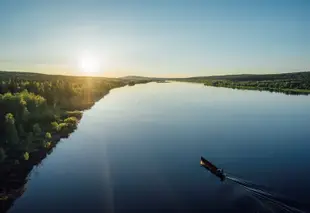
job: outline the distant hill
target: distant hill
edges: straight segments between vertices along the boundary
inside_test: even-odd
[[[26,72],[16,71],[0,71],[0,79],[5,80],[13,78],[17,78],[25,80],[49,80],[54,79],[52,80],[59,79],[73,79],[71,78],[78,79],[99,79],[103,80],[102,79],[110,80],[115,79],[117,80],[117,78],[113,78],[96,76],[80,76],[60,75],[47,74],[39,73]]]
[[[309,71],[305,72],[284,73],[278,74],[252,74],[234,75],[212,76],[205,76],[185,78],[171,79],[172,80],[190,82],[202,83],[207,86],[224,87],[237,89],[258,90],[265,90],[273,92],[282,92],[288,94],[310,94],[310,72]]]
[[[149,80],[156,81],[161,80],[165,80],[168,78],[153,77],[136,76],[123,76],[125,77],[120,77],[120,79],[127,80]]]
[[[128,80],[149,80],[154,78],[151,77],[137,76],[126,76],[122,77],[118,77],[121,79]]]
[[[302,72],[283,73],[275,74],[248,74],[232,75],[228,75],[208,76],[201,76],[185,78],[181,78],[181,79],[204,80],[220,80],[239,81],[261,81],[280,80],[287,80],[300,79],[304,80],[306,79],[310,80],[310,71],[306,71]]]
[[[292,79],[299,80],[297,79],[302,80],[310,79],[310,71],[306,71],[302,72],[283,73],[275,74],[245,74],[229,75],[225,75],[203,76],[199,76],[183,78],[160,77],[156,77],[134,76],[128,76],[120,77],[120,79],[131,80],[186,80],[190,81],[205,80],[217,80],[238,81],[263,81],[284,80],[294,80]]]

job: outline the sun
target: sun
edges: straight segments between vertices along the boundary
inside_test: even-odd
[[[99,59],[92,55],[83,55],[79,60],[79,65],[78,65],[81,72],[88,73],[98,73],[100,71],[101,65]]]

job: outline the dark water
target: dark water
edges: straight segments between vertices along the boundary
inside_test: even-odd
[[[290,96],[266,92],[246,91],[207,87],[197,84],[176,83],[164,84],[152,84],[139,85],[114,90],[91,109],[85,112],[77,130],[67,139],[63,139],[52,153],[31,173],[25,194],[16,201],[9,213],[30,212],[60,213],[65,212],[222,212],[279,212],[269,202],[254,196],[252,192],[232,181],[221,182],[198,164],[201,155],[233,175],[267,187],[280,194],[306,204],[310,202],[310,96]]]

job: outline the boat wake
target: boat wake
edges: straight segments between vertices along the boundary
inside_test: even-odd
[[[272,193],[270,189],[269,188],[262,185],[260,185],[235,177],[228,175],[227,174],[226,179],[238,184],[243,187],[252,194],[254,198],[262,204],[261,201],[265,201],[263,207],[271,212],[275,212],[271,209],[273,208],[268,208],[267,204],[272,205],[269,207],[276,207],[281,210],[281,212],[305,213],[307,213],[301,209],[300,205],[301,206],[302,206],[299,202],[291,200],[283,196]]]

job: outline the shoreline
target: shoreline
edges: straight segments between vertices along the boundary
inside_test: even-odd
[[[244,74],[209,76],[201,76],[185,78],[174,78],[173,80],[184,82],[200,83],[206,86],[221,87],[226,88],[246,90],[255,90],[282,93],[289,95],[310,95],[310,71],[304,71],[302,72],[281,73],[273,74]]]
[[[224,88],[239,90],[250,91],[262,91],[274,93],[278,93],[288,95],[302,95],[306,96],[310,95],[310,90],[294,89],[290,89],[286,88],[282,89],[274,88],[267,88],[251,87],[233,86],[226,86],[220,85],[222,86],[217,86],[202,82],[189,81],[185,81],[184,80],[180,81],[173,81],[176,82],[190,83],[203,85],[207,87]]]
[[[310,90],[306,90],[292,89],[286,89],[268,88],[250,87],[245,87],[221,86],[216,86],[205,84],[204,85],[204,86],[213,87],[226,88],[240,90],[245,90],[260,91],[264,91],[273,93],[280,93],[288,95],[303,95],[307,96],[310,95]]]
[[[51,154],[61,139],[68,138],[78,127],[78,125],[82,118],[83,114],[86,110],[90,110],[96,103],[109,94],[111,90],[124,87],[129,85],[125,83],[121,85],[110,89],[99,98],[98,98],[93,102],[88,104],[83,108],[75,111],[71,111],[76,113],[79,112],[79,116],[75,117],[76,118],[76,122],[64,131],[60,132],[51,131],[51,138],[49,139],[48,146],[37,148],[28,153],[29,155],[29,159],[19,159],[17,164],[16,160],[8,159],[0,163],[0,207],[0,212],[5,212],[9,210],[14,203],[16,199],[22,196],[25,191],[25,186],[27,183],[29,175],[35,166],[37,166],[45,159],[47,155]],[[70,111],[66,111],[67,115],[63,117],[63,121],[64,120],[70,117]],[[137,82],[134,84],[145,83],[150,83],[148,82]]]

